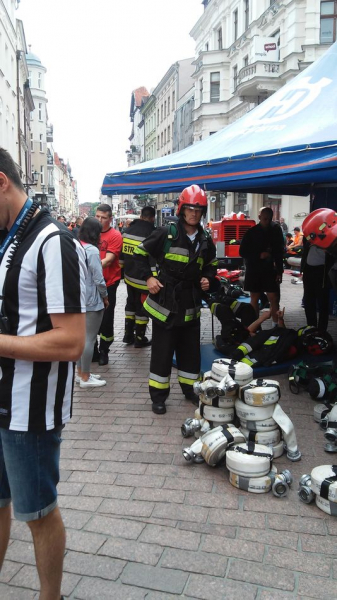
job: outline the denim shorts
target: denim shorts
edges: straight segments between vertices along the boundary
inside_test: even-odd
[[[56,488],[59,481],[59,463],[62,426],[49,431],[40,433],[11,431],[0,427],[0,507],[4,507],[13,502],[14,516],[21,521],[30,521],[40,519],[52,511],[57,506],[57,492]]]

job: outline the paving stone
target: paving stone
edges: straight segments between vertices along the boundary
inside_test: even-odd
[[[11,585],[19,587],[26,588],[32,590],[40,590],[40,584],[36,567],[25,565],[19,572],[11,581]],[[80,576],[74,574],[68,573],[63,573],[62,580],[62,591],[65,596],[69,596],[73,591],[76,586],[80,580]]]
[[[239,507],[238,498],[234,496],[226,496],[214,493],[206,493],[201,491],[197,493],[190,492],[186,494],[186,504],[193,506],[199,506],[219,508],[236,509]]]
[[[309,552],[320,553],[324,555],[327,554],[337,556],[337,540],[332,537],[326,536],[323,541],[321,537],[316,537],[312,535],[301,535],[300,537],[302,550],[305,552]]]
[[[130,452],[128,458],[128,462],[148,464],[166,464],[171,465],[174,455],[170,453],[168,454],[162,454],[151,452],[146,453],[142,452]]]
[[[206,535],[202,544],[201,549],[205,552],[209,552],[219,554],[223,556],[230,557],[245,558],[254,561],[262,562],[264,554],[264,545],[256,542],[250,542],[245,540],[229,539],[221,537]]]
[[[74,599],[79,600],[144,600],[147,592],[137,587],[133,587],[93,577],[83,577],[77,587],[74,593]]]
[[[111,536],[124,538],[127,539],[137,539],[145,527],[145,523],[141,523],[134,521],[100,516],[96,515],[91,520],[85,527],[86,530]]]
[[[112,460],[115,462],[126,462],[129,456],[129,452],[120,452],[113,450],[109,451],[93,450],[87,450],[84,456],[85,461],[94,461],[99,460],[103,462]]]
[[[289,600],[294,598],[294,595],[291,593],[283,592],[275,590],[261,590],[259,596],[259,600]],[[302,597],[301,596],[301,600],[304,598]]]
[[[269,528],[274,530],[281,531],[290,531],[302,533],[306,533],[324,536],[325,534],[325,527],[323,519],[313,518],[308,518],[294,517],[282,515],[268,515],[268,524]]]
[[[1,600],[34,600],[36,597],[36,592],[31,590],[23,589],[16,587],[7,585],[3,583],[0,583],[0,596]]]
[[[32,542],[15,541],[9,545],[6,555],[6,559],[16,562],[28,565],[35,565],[35,560],[34,547]]]
[[[111,424],[104,423],[100,424],[93,424],[91,431],[94,432],[99,432],[100,436],[96,438],[101,440],[101,436],[102,432],[119,433],[126,433],[130,431],[131,427],[130,425],[126,424],[117,424],[113,423]]]
[[[110,472],[124,474],[133,474],[137,475],[140,474],[145,473],[147,465],[128,463],[103,462],[100,466],[98,472]]]
[[[98,441],[90,440],[81,440],[79,441],[74,441],[73,444],[73,448],[86,450],[90,449],[97,450],[111,450],[113,447],[115,442],[113,441],[106,441],[96,440]]]
[[[82,552],[91,553],[95,554],[104,543],[106,540],[106,536],[93,533],[86,531],[68,530],[66,540],[66,548],[70,550],[74,550],[78,552]]]
[[[153,475],[166,476],[186,478],[193,479],[195,473],[195,469],[192,465],[188,465],[185,460],[185,466],[168,465],[158,466],[160,465],[150,464],[148,465],[146,471],[146,475]]]
[[[68,482],[58,483],[58,494],[60,495],[64,495],[75,496],[79,495],[81,491],[83,488],[83,484],[79,483]]]
[[[79,496],[75,497],[67,496],[58,496],[58,503],[60,508],[67,508],[76,510],[85,511],[95,512],[99,507],[102,502],[102,498],[98,498],[85,496]]]
[[[323,577],[329,577],[331,569],[331,561],[325,556],[310,556],[309,554],[281,548],[269,548],[266,558],[265,563],[278,567],[288,568],[294,571],[299,571],[315,575],[319,575]]]
[[[279,546],[289,548],[296,550],[298,546],[299,535],[297,533],[287,532],[279,532],[275,533],[275,531],[254,529],[246,528],[239,528],[238,533],[238,539],[242,539],[259,542],[259,543],[272,546]]]
[[[142,543],[137,541],[127,540],[120,538],[109,538],[99,552],[99,553],[105,556],[116,557],[127,561],[138,562],[155,566],[158,562],[163,552],[163,548],[159,545]]]
[[[97,471],[101,461],[87,460],[79,461],[67,459],[60,459],[60,467],[67,470],[74,471]]]
[[[199,507],[193,507],[186,505],[168,504],[160,503],[156,503],[152,516],[158,518],[164,518],[197,522],[204,523],[206,522],[208,514],[208,509]]]
[[[294,574],[288,570],[261,564],[256,562],[237,560],[233,560],[230,564],[228,572],[228,578],[240,581],[288,591],[293,591],[295,586],[295,581]]]
[[[143,531],[138,540],[149,543],[156,543],[162,546],[191,550],[197,550],[199,546],[201,538],[200,534],[192,532],[178,530],[171,527],[164,527],[152,524],[148,524]]]
[[[261,494],[262,497],[257,497],[252,498],[248,496],[257,496],[255,494],[251,494],[247,493],[247,495],[244,500],[244,510],[251,512],[258,512],[287,515],[295,516],[298,515],[298,503],[293,503],[288,500],[284,499],[280,502],[280,500],[274,496],[268,494],[268,502],[266,502],[265,494]]]
[[[91,484],[85,484],[82,490],[81,496],[96,496],[104,498],[125,499],[129,499],[134,489],[129,487],[124,487],[112,485],[106,484],[108,485],[93,483]]]
[[[255,529],[258,528],[265,529],[265,515],[258,513],[254,513],[250,514],[246,512],[244,513],[237,511],[233,510],[219,509],[210,509],[209,514],[208,522],[211,523],[223,525],[240,526],[249,528],[250,527]]]
[[[62,437],[73,440],[98,440],[99,438],[100,433],[96,432],[91,429],[90,425],[87,425],[87,431],[84,432],[82,431],[63,430]]]
[[[111,580],[116,580],[120,575],[124,568],[126,563],[122,560],[111,559],[105,556],[101,556],[102,552],[100,551],[100,556],[78,552],[68,551],[66,554],[64,561],[64,571],[77,574]]]
[[[161,502],[176,503],[180,504],[184,502],[185,498],[185,492],[181,491],[173,490],[161,489],[145,488],[139,487],[135,489],[132,498],[135,500],[146,500],[156,502]]]
[[[142,517],[142,516],[147,517],[151,515],[155,506],[153,502],[130,501],[119,500],[109,499],[104,499],[100,507],[100,513],[111,513],[115,515],[123,515],[127,516],[130,515]]]
[[[227,538],[236,538],[236,527],[225,526],[208,523],[193,523],[181,521],[178,524],[178,528],[187,531],[191,531],[199,533],[205,533],[211,535],[223,536]]]
[[[26,523],[18,521],[14,519],[13,519],[11,523],[11,540],[18,540],[32,543],[32,536],[29,528]]]
[[[14,576],[18,573],[23,566],[23,564],[17,562],[13,562],[8,560],[5,560],[2,567],[0,574],[0,582],[3,583],[7,583],[11,581]]]
[[[165,478],[152,475],[136,475],[122,474],[118,474],[115,484],[118,486],[129,486],[147,488],[162,488],[165,480]]]
[[[244,600],[254,600],[257,596],[257,588],[254,586],[238,583],[231,581],[205,575],[191,575],[186,589],[185,594],[188,598],[190,596],[204,600],[236,600],[239,598],[244,598]]]
[[[73,472],[69,478],[69,483],[81,482],[79,483],[103,484],[112,485],[116,481],[117,475],[116,473],[104,472],[94,472],[96,473],[90,472],[81,471],[79,472]]]
[[[227,565],[227,559],[216,554],[211,554],[199,551],[200,552],[193,552],[185,550],[167,548],[165,551],[160,563],[160,566],[172,569],[178,569],[194,573],[213,575],[215,576],[224,577]]]
[[[331,600],[336,598],[336,580],[328,579],[306,575],[300,575],[298,583],[298,592],[299,597],[306,596],[310,598],[317,598],[327,600],[331,597]]]
[[[179,489],[189,491],[194,491],[198,493],[205,492],[211,492],[213,485],[213,480],[205,481],[207,480],[202,481],[190,479],[179,477],[166,477],[164,485],[164,488],[171,489]]]
[[[173,593],[181,594],[184,588],[188,578],[188,574],[178,570],[170,569],[165,569],[141,564],[129,563],[122,573],[121,580],[122,582],[128,584],[135,585],[149,589]]]
[[[67,509],[62,508],[61,514],[64,524],[66,528],[75,529],[79,530],[82,529],[92,516],[90,512],[82,512],[77,510]]]

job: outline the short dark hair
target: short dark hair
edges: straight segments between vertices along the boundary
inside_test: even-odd
[[[292,238],[292,234],[290,233],[286,233],[286,237],[288,238]]]
[[[101,231],[102,231],[102,226],[100,222],[96,218],[92,217],[87,217],[89,218],[85,219],[79,230],[78,235],[78,239],[84,242],[89,243],[97,247],[99,243]]]
[[[144,219],[154,218],[155,216],[155,210],[153,207],[149,206],[146,206],[142,208],[141,213],[141,217]]]
[[[0,171],[4,173],[18,189],[24,191],[24,187],[20,177],[19,172],[14,161],[8,151],[0,147]]]
[[[300,232],[300,228],[298,227],[294,227],[294,231],[296,231]]]
[[[259,210],[259,214],[260,216],[262,212],[269,214],[270,219],[272,219],[274,214],[272,209],[269,207],[261,207],[260,212]]]
[[[96,211],[104,212],[109,214],[110,218],[112,215],[112,210],[110,206],[111,205],[105,204],[100,204],[96,209]]]

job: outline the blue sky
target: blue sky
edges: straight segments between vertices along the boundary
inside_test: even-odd
[[[126,168],[126,156],[131,128],[129,117],[131,90],[144,85],[149,90],[155,87],[172,63],[177,60],[194,56],[194,42],[188,34],[203,12],[201,0],[124,0],[22,0],[16,16],[23,21],[27,43],[47,69],[46,82],[49,118],[54,127],[54,148],[64,160],[69,159],[73,175],[78,182],[80,202],[97,201],[100,187],[106,172]]]

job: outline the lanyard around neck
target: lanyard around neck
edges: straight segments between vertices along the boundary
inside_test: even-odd
[[[5,239],[0,247],[0,265],[2,260],[7,249],[12,242],[19,228],[26,216],[34,201],[30,198],[27,199],[21,210],[15,220],[12,226]]]

